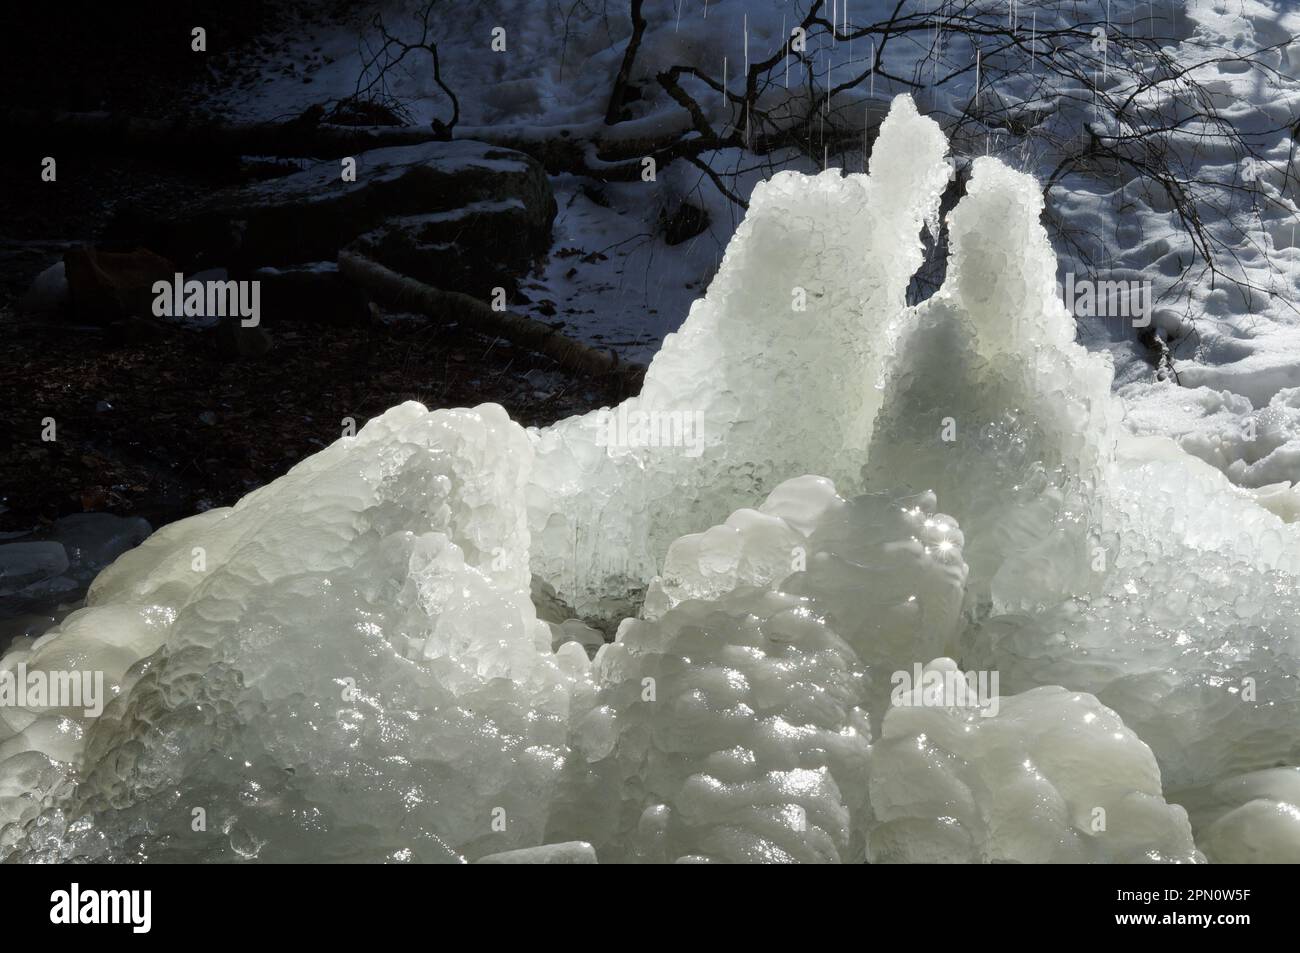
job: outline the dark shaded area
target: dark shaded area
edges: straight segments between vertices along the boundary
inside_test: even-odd
[[[314,281],[302,294],[285,283],[264,282],[267,339],[249,347],[230,337],[230,324],[199,333],[143,317],[96,324],[83,314],[28,316],[15,306],[34,278],[78,243],[123,250],[147,246],[145,228],[132,235],[123,223],[158,223],[199,207],[223,188],[296,171],[295,163],[263,158],[260,169],[237,156],[174,148],[117,153],[59,148],[57,184],[40,182],[40,160],[52,150],[36,133],[0,152],[0,444],[0,532],[38,529],[63,516],[90,511],[145,517],[155,527],[206,508],[232,503],[344,434],[344,417],[360,428],[371,417],[409,398],[435,408],[499,402],[522,424],[546,423],[608,401],[600,383],[559,371],[554,362],[448,322],[389,319],[347,295],[347,321],[330,312],[329,287]],[[0,75],[10,108],[55,113],[101,111],[116,117],[195,123],[208,120],[199,91],[224,76],[244,85],[260,81],[263,66],[288,61],[274,38],[299,17],[353,22],[357,6],[335,0],[231,0],[221,4],[150,0],[128,4],[6,4],[0,14]],[[521,267],[505,241],[500,255],[471,265],[512,287],[497,271]],[[208,53],[191,51],[191,29],[206,28]],[[56,421],[57,440],[41,440],[44,419]],[[435,235],[443,243],[466,241],[463,222],[453,236]],[[215,262],[252,269],[267,261]]]
[[[219,4],[197,0],[135,0],[129,3],[66,2],[6,3],[0,18],[0,73],[13,104],[29,108],[83,111],[124,110],[138,116],[170,115],[176,108],[178,91],[208,73],[212,57],[252,42],[296,13],[310,9],[347,8],[341,3],[277,2],[273,0],[224,0]],[[201,26],[207,31],[207,54],[199,55],[191,50],[191,29]]]
[[[105,332],[31,324],[10,326],[6,346],[0,352],[0,489],[0,530],[19,530],[70,513],[102,510],[145,517],[155,526],[212,506],[230,504],[343,435],[343,418],[353,417],[358,431],[367,419],[404,400],[418,400],[431,407],[472,406],[488,400],[500,403],[522,424],[541,424],[590,408],[604,397],[592,385],[552,370],[550,361],[451,326],[406,320],[357,326],[325,323],[309,312],[277,320],[274,351],[258,359],[230,362],[222,356],[215,332],[166,331],[157,341],[114,343]],[[41,420],[48,415],[57,421],[57,441],[41,441]]]

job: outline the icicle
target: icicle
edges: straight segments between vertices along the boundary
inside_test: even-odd
[[[789,89],[789,71],[790,49],[790,34],[787,28],[787,22],[786,15],[783,14],[782,29],[782,34],[785,38],[785,53],[784,57],[785,77],[785,87]]]
[[[868,137],[870,122],[870,107],[869,105],[864,108],[863,152],[863,173],[867,173],[867,161],[869,149]]]

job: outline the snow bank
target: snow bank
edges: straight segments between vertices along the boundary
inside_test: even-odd
[[[240,502],[167,527],[100,575],[84,609],[38,640],[20,640],[0,668],[101,669],[118,695],[98,720],[76,710],[0,708],[0,850],[24,859],[470,860],[552,844],[553,850],[513,857],[619,860],[1201,860],[1185,811],[1162,797],[1161,779],[1193,789],[1229,775],[1300,762],[1296,681],[1298,532],[1168,439],[1130,437],[1110,388],[1110,362],[1079,347],[1059,300],[1037,183],[989,158],[976,163],[968,195],[951,215],[948,279],[933,299],[909,309],[903,295],[949,171],[939,128],[900,98],[885,123],[867,176],[781,174],[760,189],[716,280],[651,366],[642,395],[616,409],[525,432],[498,407],[429,412],[415,403],[395,408]],[[531,594],[548,591],[547,616],[564,611],[618,631],[593,657],[538,615]],[[1295,835],[1273,812],[1252,810],[1215,829],[1244,842]]]

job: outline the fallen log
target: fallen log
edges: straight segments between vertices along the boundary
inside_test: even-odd
[[[409,126],[348,126],[323,122],[323,109],[314,107],[296,119],[272,122],[232,122],[146,119],[100,112],[56,112],[27,109],[0,109],[0,128],[19,141],[39,144],[40,154],[57,155],[59,149],[75,150],[79,155],[128,155],[161,158],[182,165],[205,164],[241,156],[266,156],[326,159],[353,156],[368,150],[449,140],[448,131]],[[498,130],[484,127],[461,131],[457,138],[468,138],[527,154],[540,161],[549,173],[585,175],[603,181],[637,181],[642,175],[641,157],[654,156],[661,166],[678,157],[695,156],[726,144],[700,138],[682,139],[685,126],[640,136],[621,133],[616,141],[605,142],[600,133],[605,127],[590,123],[548,129],[544,135],[513,128]]]
[[[270,155],[292,157],[336,158],[377,148],[418,144],[448,138],[447,133],[428,128],[393,126],[341,126],[320,121],[319,110],[286,122],[224,122],[144,119],[106,113],[55,112],[26,109],[0,109],[0,126],[23,141],[40,143],[40,148],[51,155],[60,147],[76,149],[80,154],[142,154],[170,156],[178,151],[209,158],[213,155]]]
[[[641,364],[621,362],[615,352],[594,348],[577,341],[539,321],[508,312],[496,312],[485,302],[462,293],[442,290],[398,273],[362,255],[342,250],[338,255],[339,273],[371,295],[376,302],[387,308],[423,314],[438,320],[463,322],[480,333],[498,336],[516,345],[549,357],[563,368],[597,377],[614,378],[623,393],[638,389],[646,368]]]

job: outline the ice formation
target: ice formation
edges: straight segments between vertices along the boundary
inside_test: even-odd
[[[948,278],[928,302],[907,308],[904,294],[949,175],[943,134],[901,97],[881,129],[868,175],[782,173],[758,188],[714,284],[650,366],[643,393],[619,409],[637,432],[611,431],[609,412],[526,432],[494,405],[450,411],[400,405],[239,502],[163,528],[97,578],[85,607],[38,640],[18,639],[0,669],[102,669],[117,695],[97,720],[75,710],[0,708],[0,853],[26,860],[753,861],[1183,861],[1294,858],[1300,838],[1297,654],[1298,531],[1169,439],[1129,436],[1110,390],[1110,361],[1084,351],[1058,298],[1037,183],[991,159],[976,160],[968,193],[949,217]],[[645,439],[644,425],[675,427],[687,416],[705,422],[701,446]]]
[[[1195,862],[1200,859],[1183,810],[1166,804],[1161,792],[1160,771],[1150,751],[1116,715],[1091,696],[1048,685],[1002,699],[996,715],[986,718],[978,708],[955,709],[921,705],[894,707],[886,715],[882,737],[874,746],[870,798],[877,820],[870,830],[868,857],[872,862],[1072,862]],[[955,662],[936,659],[936,667],[955,669]]]
[[[909,99],[902,99],[887,118],[873,152],[871,175],[841,176],[836,169],[813,177],[784,171],[760,185],[706,296],[695,302],[681,330],[668,336],[649,368],[641,394],[626,405],[672,429],[673,414],[698,414],[702,421],[703,452],[668,452],[632,438],[613,448],[598,445],[604,421],[600,411],[563,421],[537,435],[538,467],[529,499],[534,572],[555,582],[556,589],[582,609],[615,577],[621,582],[652,577],[668,544],[677,537],[719,521],[734,509],[752,505],[783,479],[813,472],[837,482],[858,480],[881,395],[874,385],[880,378],[896,321],[904,314],[907,283],[922,261],[921,227],[936,225],[939,198],[950,176],[945,140],[936,123],[922,121]]]
[[[1200,834],[1199,840],[1212,863],[1300,863],[1300,767],[1275,767],[1231,777],[1179,794]]]

